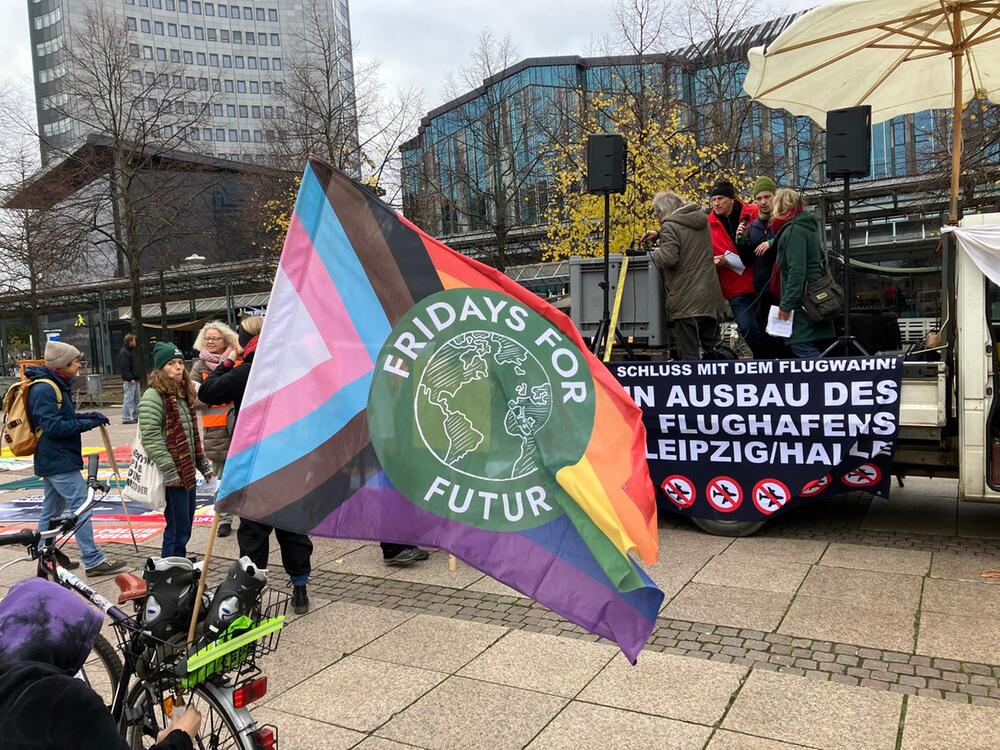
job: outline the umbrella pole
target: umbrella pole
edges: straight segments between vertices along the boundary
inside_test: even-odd
[[[960,36],[961,30],[961,11],[956,8],[953,12],[954,16],[952,26],[953,39],[954,91],[952,132],[951,165],[950,206],[949,222],[955,224],[958,220],[958,205],[959,199],[963,120],[963,103],[962,99],[963,83],[963,69],[965,50]]]

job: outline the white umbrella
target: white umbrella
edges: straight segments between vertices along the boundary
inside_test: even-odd
[[[785,109],[796,115],[806,115],[825,127],[826,111],[868,104],[875,122],[903,114],[948,107],[953,109],[951,196],[951,218],[956,220],[962,141],[962,113],[966,103],[976,97],[1000,101],[1000,0],[833,0],[802,15],[769,45],[749,50],[750,68],[743,85],[750,97],[770,107]]]

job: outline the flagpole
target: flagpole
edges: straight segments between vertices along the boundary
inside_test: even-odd
[[[457,573],[457,558],[452,554],[448,554],[448,568],[451,573]]]
[[[115,480],[115,484],[122,507],[122,511],[129,529],[135,551],[139,552],[133,528],[127,508],[124,499],[122,490],[120,473],[111,443],[110,437],[105,425],[101,424],[100,430],[108,458]]]
[[[219,524],[219,512],[213,508],[214,512],[213,521],[211,525],[202,568],[195,599],[193,613],[188,632],[187,646],[190,647],[194,641],[195,633],[201,606],[202,599],[206,585],[208,573],[208,568],[211,558]]]

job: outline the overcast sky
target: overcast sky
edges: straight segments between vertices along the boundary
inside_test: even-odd
[[[488,26],[500,37],[510,34],[520,58],[555,55],[584,54],[608,29],[610,0],[351,0],[350,5],[353,37],[360,46],[360,61],[375,59],[381,62],[381,79],[391,88],[404,88],[413,83],[423,90],[425,110],[432,109],[447,100],[440,89],[447,72],[458,69],[467,58],[480,31]],[[4,68],[0,76],[21,87],[31,96],[31,66],[26,1],[22,0],[0,0],[0,47]],[[793,11],[820,4],[821,0],[780,0],[780,8]]]

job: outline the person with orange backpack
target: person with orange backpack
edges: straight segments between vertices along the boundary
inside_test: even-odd
[[[87,498],[87,485],[81,473],[83,466],[81,433],[110,423],[108,418],[99,412],[77,413],[71,397],[71,387],[81,368],[79,349],[59,341],[48,341],[44,352],[45,366],[26,367],[25,374],[31,384],[28,393],[28,410],[31,424],[39,436],[34,456],[34,471],[44,482],[44,501],[38,525],[40,531],[48,530],[50,521],[63,513],[68,508],[75,509]],[[76,530],[75,535],[88,577],[111,575],[126,566],[124,562],[109,559],[95,544],[91,520],[87,518]],[[79,563],[73,563],[64,567],[75,568]]]

